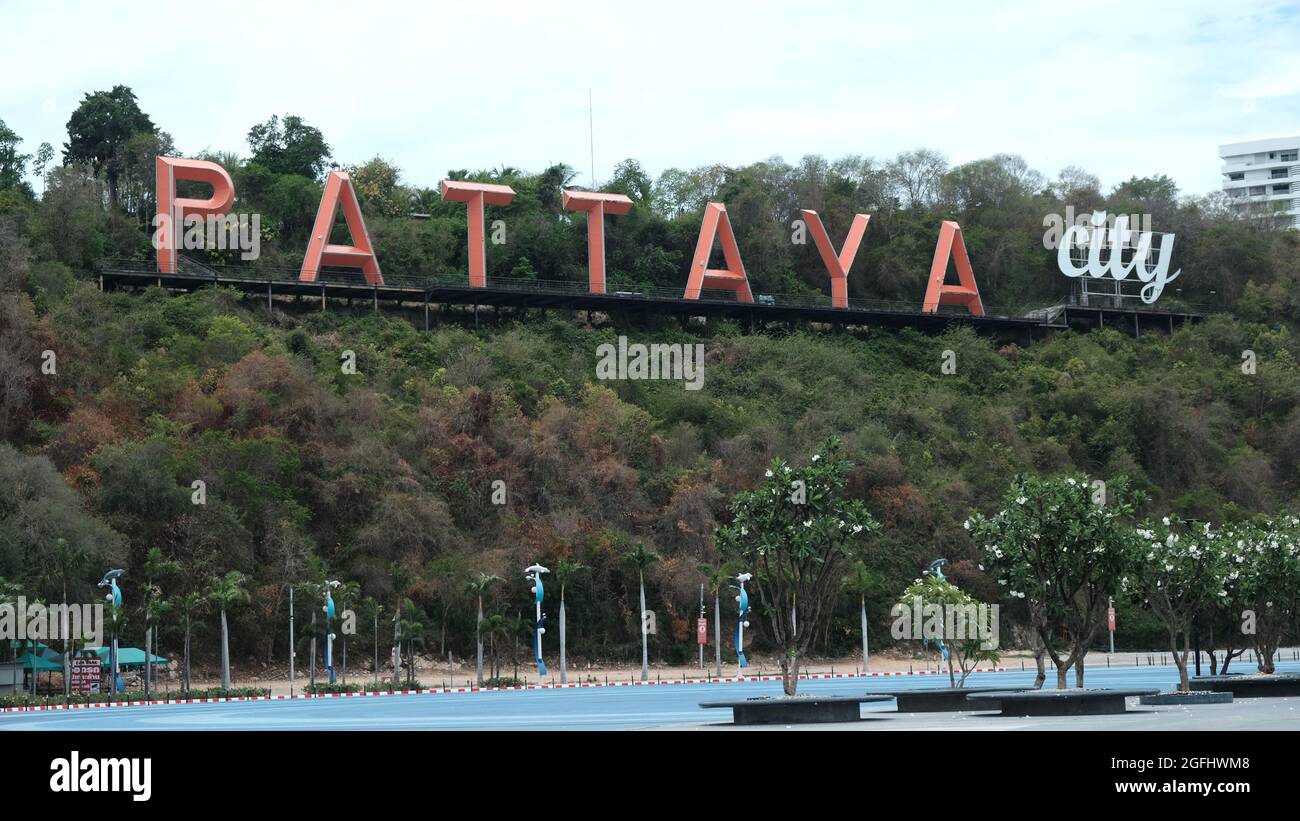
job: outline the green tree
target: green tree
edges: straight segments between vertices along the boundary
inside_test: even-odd
[[[143,564],[144,583],[141,597],[145,628],[145,695],[148,696],[152,688],[153,668],[152,657],[157,648],[158,636],[162,618],[170,611],[172,604],[163,594],[158,581],[178,574],[181,569],[179,563],[164,557],[160,548],[154,545],[147,551]]]
[[[403,601],[399,620],[400,634],[407,647],[406,681],[409,686],[415,682],[415,646],[423,646],[427,632],[427,620],[423,610],[408,598]]]
[[[962,687],[970,674],[979,663],[995,664],[999,661],[997,628],[998,621],[985,606],[947,579],[928,573],[912,583],[899,598],[891,612],[895,620],[894,638],[920,640],[927,645],[932,642],[945,653],[951,687]],[[954,659],[961,676],[958,680],[953,663]],[[953,631],[949,632],[949,613],[953,614],[951,620]],[[910,631],[899,630],[902,625],[910,625]],[[916,621],[916,613],[921,614],[921,624]]]
[[[252,126],[246,139],[253,153],[251,160],[275,174],[300,176],[313,180],[320,180],[326,172],[331,151],[320,130],[306,123],[302,118],[292,115],[285,115],[282,123],[279,117],[273,115],[267,122]]]
[[[227,611],[250,600],[250,595],[245,586],[248,579],[239,571],[229,571],[223,576],[216,576],[209,580],[208,598],[219,608],[221,635],[221,685],[223,689],[231,689],[229,642]]]
[[[21,137],[11,129],[0,118],[0,190],[14,189],[24,185],[24,179],[26,172],[26,165],[32,156],[18,153],[18,147],[23,141]]]
[[[825,440],[806,466],[795,467],[778,458],[773,461],[756,489],[736,494],[730,507],[733,523],[718,530],[717,541],[723,555],[735,557],[752,569],[760,610],[780,651],[784,693],[790,697],[796,693],[800,657],[807,651],[840,590],[844,565],[861,556],[865,537],[880,527],[862,502],[844,496],[852,464],[840,455],[840,441],[833,437]]]
[[[482,626],[484,618],[483,605],[484,597],[492,584],[503,580],[498,576],[479,572],[470,579],[467,585],[467,592],[477,600],[477,609],[475,635],[476,647],[476,681],[481,687],[483,680],[483,658],[484,648],[482,630]]]
[[[1248,634],[1253,628],[1253,643],[1260,673],[1271,674],[1275,672],[1275,656],[1287,625],[1293,624],[1300,607],[1300,518],[1290,514],[1271,517],[1259,517],[1235,527],[1229,537],[1232,564],[1244,568],[1241,581],[1242,597],[1249,606],[1246,623]]]
[[[1165,516],[1159,522],[1146,524],[1136,529],[1138,553],[1129,574],[1121,578],[1121,588],[1138,594],[1166,628],[1171,653],[1179,672],[1179,691],[1189,691],[1189,681],[1187,665],[1194,619],[1201,613],[1208,613],[1221,597],[1227,597],[1225,587],[1232,569],[1225,540],[1208,522],[1198,526]]]
[[[646,615],[645,577],[645,570],[651,564],[659,560],[659,555],[643,546],[639,542],[624,554],[624,558],[637,569],[639,585],[639,631],[641,638],[641,681],[648,681],[648,637]]]
[[[1134,533],[1124,522],[1132,515],[1137,496],[1122,478],[1094,487],[1086,475],[1076,474],[1047,478],[1022,473],[1014,478],[1003,499],[1003,509],[993,516],[971,515],[968,524],[973,540],[985,551],[983,560],[1009,597],[1028,600],[1031,621],[1057,669],[1057,689],[1067,689],[1067,670],[1075,666],[1077,688],[1084,683],[1084,658],[1102,623],[1101,617],[1121,578],[1132,568]],[[1055,638],[1062,636],[1069,654],[1062,656]]]
[[[183,633],[183,648],[182,689],[186,691],[192,689],[191,676],[191,640],[194,627],[202,625],[198,618],[205,610],[209,603],[209,599],[201,593],[196,591],[191,591],[183,594],[176,598],[174,605],[179,617]]]
[[[498,609],[487,614],[480,620],[479,633],[481,640],[485,640],[489,648],[489,678],[495,679],[500,677],[496,647],[497,638],[509,635],[510,631],[510,622],[506,615]],[[478,686],[482,686],[481,679]]]
[[[42,195],[44,194],[46,183],[46,172],[54,158],[54,150],[52,145],[47,142],[42,142],[38,148],[33,165],[35,171],[42,183]]]
[[[569,556],[562,556],[554,564],[553,576],[560,589],[559,622],[560,668],[561,684],[567,683],[567,649],[565,592],[567,586],[579,573],[590,569],[588,566]]]
[[[102,172],[107,179],[110,199],[115,204],[119,202],[119,181],[124,171],[124,148],[132,136],[141,133],[153,133],[155,129],[153,122],[140,108],[134,93],[128,86],[116,85],[112,90],[88,93],[74,111],[67,125],[69,139],[64,145],[64,164],[87,164],[98,174]]]
[[[869,663],[869,650],[868,619],[866,601],[868,595],[879,590],[882,582],[880,575],[863,560],[858,558],[852,565],[843,582],[844,591],[858,598],[863,662],[863,672],[867,671]]]

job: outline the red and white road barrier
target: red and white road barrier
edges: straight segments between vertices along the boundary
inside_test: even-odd
[[[782,681],[779,675],[761,676],[736,676],[716,678],[682,679],[662,679],[650,681],[619,681],[535,684],[488,688],[474,687],[445,687],[414,690],[374,691],[335,693],[257,696],[144,700],[7,707],[0,708],[0,713],[37,712],[118,707],[270,701],[309,699],[491,692],[504,692],[525,690],[574,689],[617,687],[723,684]],[[845,679],[904,676],[947,676],[947,670],[904,671],[852,673],[825,673],[799,674],[799,680]],[[973,669],[973,673],[1006,672],[1005,667]]]

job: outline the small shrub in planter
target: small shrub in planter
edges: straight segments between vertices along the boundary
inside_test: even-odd
[[[485,680],[483,684],[483,688],[501,688],[522,686],[523,682],[516,678],[503,676],[490,678]]]

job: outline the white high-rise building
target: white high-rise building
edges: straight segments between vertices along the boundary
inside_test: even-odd
[[[1225,144],[1220,146],[1219,153],[1222,160],[1223,188],[1234,204],[1238,204],[1243,212],[1261,215],[1275,212],[1278,223],[1284,226],[1300,228],[1300,136]]]

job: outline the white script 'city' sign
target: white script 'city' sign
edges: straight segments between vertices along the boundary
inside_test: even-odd
[[[1181,269],[1169,274],[1174,238],[1174,234],[1163,234],[1154,268],[1148,268],[1155,233],[1150,231],[1134,232],[1128,226],[1128,215],[1115,218],[1113,230],[1103,228],[1108,220],[1105,212],[1094,212],[1091,217],[1091,231],[1087,225],[1072,225],[1065,229],[1057,248],[1058,267],[1064,275],[1075,278],[1085,275],[1095,278],[1102,278],[1108,274],[1116,281],[1126,280],[1134,272],[1143,284],[1139,295],[1144,303],[1151,304],[1159,298],[1166,286],[1181,274]],[[1076,265],[1070,254],[1071,248],[1086,245],[1088,249],[1087,262],[1081,266]],[[1128,263],[1124,262],[1122,248],[1131,247],[1136,236],[1136,247]],[[1102,261],[1102,252],[1107,244],[1107,234],[1110,238],[1110,251],[1108,260]]]

